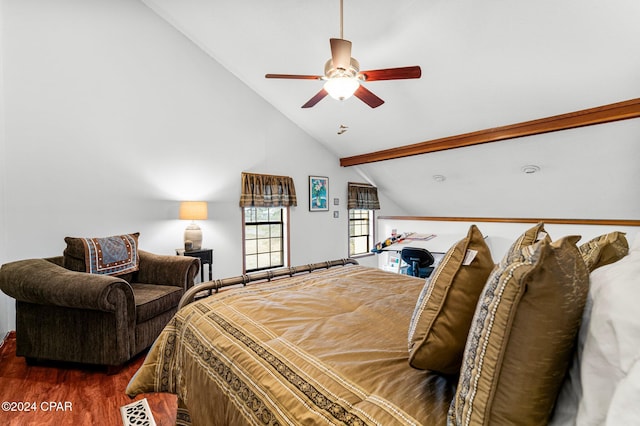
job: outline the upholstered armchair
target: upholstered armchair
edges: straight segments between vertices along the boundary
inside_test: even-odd
[[[0,290],[16,300],[16,321],[17,355],[26,357],[29,364],[39,360],[51,360],[110,366],[121,365],[150,346],[177,310],[178,302],[185,291],[193,285],[200,266],[198,258],[160,255],[137,250],[138,270],[125,275],[115,276],[69,270],[68,259],[69,244],[64,256],[44,259],[31,259],[7,263],[0,268]]]

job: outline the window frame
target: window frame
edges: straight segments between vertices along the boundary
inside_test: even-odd
[[[367,256],[372,256],[374,253],[371,252],[375,244],[375,209],[348,209],[347,225],[348,229],[348,257],[355,258]],[[368,212],[369,231],[367,240],[368,250],[365,252],[355,254],[351,252],[351,246],[352,238],[358,237],[362,237],[364,235],[352,236],[351,231],[352,220],[359,220],[357,219],[352,219],[351,214],[353,210],[364,211]]]
[[[253,206],[251,207],[241,207],[242,225],[242,267],[243,273],[256,272],[290,266],[290,212],[289,207],[282,206],[260,207]],[[282,230],[282,234],[283,265],[247,270],[247,263],[246,242],[247,244],[246,228],[247,224],[246,219],[246,209],[280,209],[282,214],[282,222],[250,222],[249,224],[281,224]]]

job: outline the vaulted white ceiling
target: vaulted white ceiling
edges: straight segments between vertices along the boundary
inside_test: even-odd
[[[222,1],[218,0],[143,0],[152,9],[339,158],[565,113],[640,97],[640,3],[636,0],[526,0],[457,0],[344,0],[344,37],[353,43],[352,55],[364,70],[416,65],[422,68],[421,79],[368,82],[365,86],[386,101],[383,105],[373,110],[356,98],[338,102],[328,97],[311,109],[299,108],[323,86],[321,81],[264,79],[265,73],[322,74],[325,61],[330,57],[329,38],[339,36],[339,0]],[[576,195],[618,186],[629,188],[629,179],[640,181],[638,168],[640,119],[604,125],[607,130],[581,129],[478,146],[359,166],[360,173],[395,199],[411,215],[491,214],[492,209],[481,206],[490,194],[515,186],[559,190],[559,186]],[[637,200],[632,206],[594,213],[611,218],[640,216],[640,206]],[[619,162],[618,170],[607,171],[606,185],[593,172],[604,161]],[[512,209],[503,215],[535,216],[537,211],[520,211],[517,196]],[[535,162],[542,170],[536,175],[524,175],[519,168]],[[445,175],[445,182],[434,182],[432,175]],[[339,136],[339,125],[348,126],[348,130]],[[623,189],[618,198],[625,199],[630,193]],[[399,189],[413,184],[412,193]],[[427,196],[436,202],[425,208]]]

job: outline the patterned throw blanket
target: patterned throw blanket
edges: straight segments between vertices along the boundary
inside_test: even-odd
[[[444,425],[455,385],[443,377],[411,368],[408,363],[407,336],[410,317],[424,280],[360,266],[346,266],[226,291],[193,303],[180,310],[158,338],[144,363],[126,388],[129,396],[147,392],[169,392],[179,396],[178,424],[249,425],[347,424],[352,425]]]
[[[86,272],[94,274],[116,275],[120,275],[138,270],[139,262],[138,258],[137,241],[130,235],[115,236],[99,238],[83,238],[81,239],[85,247],[85,254]]]

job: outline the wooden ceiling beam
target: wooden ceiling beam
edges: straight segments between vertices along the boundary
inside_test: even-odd
[[[503,126],[418,143],[354,156],[341,158],[340,165],[345,167],[423,154],[433,152],[470,146],[533,135],[610,122],[640,117],[640,98],[630,100],[540,119]]]

